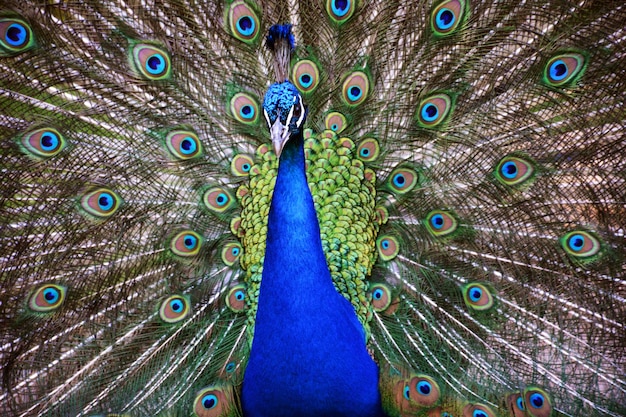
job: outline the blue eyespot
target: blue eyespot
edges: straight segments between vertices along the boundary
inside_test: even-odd
[[[431,122],[437,119],[439,114],[437,107],[433,104],[428,103],[422,107],[421,114],[422,119],[427,122]]]
[[[403,394],[406,400],[410,399],[409,394],[410,390],[408,386],[405,386],[404,389]]]
[[[372,294],[373,298],[376,300],[380,300],[384,296],[384,292],[382,289],[378,288]],[[387,248],[388,246],[388,242],[384,242],[383,244],[384,246],[384,243],[387,243]]]
[[[245,295],[244,291],[240,290],[239,290],[235,292],[235,299],[241,301],[245,299]]]
[[[13,23],[8,27],[6,31],[6,35],[5,39],[8,44],[13,47],[18,47],[22,45],[27,41],[29,32],[27,31],[26,27],[19,23]]]
[[[99,197],[98,200],[98,206],[101,210],[106,211],[111,210],[115,202],[114,198],[111,194],[106,192],[102,192]]]
[[[245,105],[241,107],[240,112],[241,117],[245,119],[253,119],[255,115],[255,112],[253,106],[249,105]]]
[[[549,59],[544,68],[542,76],[544,83],[552,87],[564,87],[577,81],[583,74],[587,65],[588,58],[586,54],[573,51],[558,54]]]
[[[395,237],[387,235],[379,236],[376,244],[380,256],[383,261],[387,261],[391,260],[396,257],[399,253],[400,248],[398,240]]]
[[[416,388],[417,392],[423,395],[429,395],[432,389],[432,387],[430,383],[426,381],[420,381],[416,386]]]
[[[197,244],[197,239],[196,237],[191,235],[188,235],[184,237],[184,245],[187,249],[191,249],[190,250],[195,248]]]
[[[174,313],[179,313],[183,310],[183,306],[184,307],[182,303],[179,299],[175,299],[171,301],[170,302],[170,307]]]
[[[556,81],[560,81],[568,76],[568,67],[564,61],[560,59],[558,59],[551,64],[549,68],[549,72],[550,78]]]
[[[118,210],[122,203],[122,199],[111,190],[107,188],[100,188],[89,192],[82,196],[80,200],[80,208],[85,211],[85,214],[100,219],[104,219],[110,217]]]
[[[531,405],[535,408],[542,408],[544,404],[544,396],[538,393],[532,393],[530,397],[529,401]]]
[[[568,240],[568,244],[571,250],[578,252],[582,250],[585,244],[585,237],[581,234],[574,234],[570,236]]]
[[[444,8],[437,12],[436,17],[436,24],[440,30],[446,30],[453,26],[456,20],[454,13],[450,9]]]
[[[62,286],[54,284],[46,284],[35,289],[32,293],[29,299],[28,305],[31,311],[39,313],[48,313],[53,311],[61,306],[65,298],[66,288]]]
[[[57,135],[49,131],[45,131],[47,132],[42,133],[40,139],[41,149],[48,152],[53,151],[58,147],[60,143],[59,138]]]
[[[474,410],[473,415],[473,417],[488,417],[488,416],[484,411],[480,410]]]
[[[477,302],[481,299],[483,292],[479,287],[472,287],[469,291],[469,297],[472,301]]]
[[[439,214],[436,214],[432,216],[430,220],[432,227],[436,229],[440,229],[443,227],[444,223],[444,219],[443,215]]]
[[[307,88],[311,86],[313,82],[313,77],[311,77],[311,75],[307,73],[300,75],[299,79],[300,83],[300,84],[303,88]]]
[[[227,197],[224,193],[220,193],[216,198],[216,203],[220,206],[224,206],[228,201],[228,195]]]
[[[47,287],[43,292],[43,297],[46,303],[50,304],[51,305],[56,304],[60,297],[60,293],[57,289],[52,287]]]
[[[331,5],[332,11],[337,17],[342,17],[347,14],[350,9],[350,0],[333,0]]]
[[[518,171],[517,166],[514,162],[510,161],[503,163],[501,167],[501,172],[504,177],[508,179],[514,179],[517,175]]]
[[[152,43],[136,43],[131,50],[130,54],[132,61],[131,63],[138,75],[152,81],[169,79],[172,74],[171,62],[169,52],[163,46]]]
[[[254,20],[249,16],[243,16],[237,20],[237,28],[240,33],[244,36],[250,36],[254,33],[256,24]]]
[[[153,75],[159,75],[163,73],[167,67],[167,63],[165,58],[160,53],[156,53],[147,59],[145,68],[147,72]]]
[[[524,404],[523,400],[521,396],[519,396],[516,401],[516,406],[517,404],[518,409],[523,410],[524,410]]]
[[[400,188],[403,187],[406,181],[406,180],[403,174],[399,173],[393,177],[393,181],[394,185]]]
[[[195,153],[197,150],[197,142],[190,137],[185,137],[180,143],[180,149],[179,149],[182,154],[187,155]]]
[[[208,395],[203,396],[201,401],[204,408],[207,409],[211,409],[216,407],[218,403],[218,397],[212,394],[208,394]]]
[[[353,86],[349,88],[348,93],[348,97],[350,101],[356,101],[360,99],[362,95],[362,89],[357,86]]]

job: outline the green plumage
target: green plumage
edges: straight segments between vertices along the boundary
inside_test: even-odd
[[[363,327],[368,349],[379,366],[382,403],[389,416],[620,416],[626,414],[626,285],[624,264],[626,211],[626,119],[624,109],[626,69],[625,7],[619,2],[350,1],[346,10],[331,1],[67,2],[7,1],[0,8],[0,414],[20,416],[94,416],[115,413],[126,416],[239,415],[239,394],[254,329],[271,200],[278,167],[260,100],[272,80],[273,57],[262,45],[269,25],[291,21],[297,42],[288,76],[302,95],[308,111],[305,135],[306,173],[320,224],[323,248],[336,289],[350,301]],[[418,389],[423,381],[431,385],[428,395]]]

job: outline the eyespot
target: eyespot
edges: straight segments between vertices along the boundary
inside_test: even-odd
[[[521,395],[517,394],[517,398],[515,402],[516,405],[518,409],[523,411],[524,409],[524,403],[522,398]]]
[[[175,323],[184,319],[190,313],[190,302],[187,296],[175,295],[169,297],[162,301],[159,310],[159,315],[162,321],[169,323]]]
[[[21,145],[26,154],[35,158],[36,159],[46,159],[56,155],[62,151],[66,146],[66,141],[63,135],[58,130],[47,127],[34,130],[23,135],[20,142]]]
[[[455,217],[447,212],[439,210],[434,210],[429,213],[426,217],[426,227],[429,232],[435,237],[441,237],[449,235],[458,229],[458,223]]]
[[[235,371],[236,369],[236,363],[234,362],[230,362],[225,366],[224,370],[228,373],[231,373]]]
[[[552,57],[547,63],[544,70],[543,79],[547,85],[555,87],[562,87],[575,82],[582,76],[586,67],[586,58],[583,54],[577,53],[564,53]]]
[[[118,195],[108,188],[98,188],[82,196],[80,200],[80,206],[87,214],[100,219],[109,218],[118,210],[122,203],[122,199]]]
[[[230,193],[225,189],[221,187],[215,187],[211,188],[204,192],[203,197],[203,202],[205,206],[210,210],[217,213],[222,213],[226,211],[234,205],[234,200]]]
[[[601,246],[600,241],[589,232],[579,230],[566,233],[560,240],[562,248],[572,257],[581,260],[589,259],[600,252]]]
[[[548,417],[552,415],[553,408],[552,405],[552,400],[547,392],[537,387],[529,387],[523,391],[524,406],[528,415],[534,417]]]
[[[374,311],[379,312],[385,311],[392,303],[391,290],[386,284],[378,283],[371,286],[370,290],[372,299],[371,304]]]
[[[329,16],[335,23],[340,24],[345,23],[353,14],[355,10],[356,2],[355,0],[326,0],[326,10]]]
[[[466,7],[465,1],[457,0],[447,0],[435,7],[431,13],[431,28],[435,36],[440,37],[446,36],[454,33],[465,19]]]
[[[463,410],[463,417],[494,417],[497,415],[488,406],[481,404],[467,404]]]
[[[35,41],[32,29],[24,20],[16,18],[0,18],[0,56],[5,55],[12,55],[26,51],[35,46]]]
[[[230,111],[234,118],[242,123],[250,125],[258,123],[259,117],[259,107],[255,99],[251,96],[245,93],[237,93],[232,98],[230,102]]]
[[[167,149],[173,157],[179,160],[188,160],[196,157],[202,155],[202,148],[201,143],[196,133],[188,130],[175,130],[166,135],[165,142]]]
[[[389,236],[380,236],[377,240],[377,247],[379,255],[383,261],[388,261],[394,258],[398,255],[399,251],[399,243],[397,239],[393,237]]]
[[[248,176],[254,164],[252,157],[244,154],[237,154],[231,161],[231,173],[236,176]]]
[[[187,258],[197,256],[200,250],[203,240],[199,234],[190,230],[186,230],[178,233],[170,240],[170,249],[175,255]]]
[[[377,140],[373,138],[367,138],[362,140],[358,147],[357,152],[358,158],[364,162],[371,162],[376,160],[380,155],[380,147]]]
[[[414,170],[407,168],[396,168],[389,177],[388,182],[390,187],[392,191],[398,194],[404,194],[410,191],[414,188],[418,181],[418,174]]]
[[[518,157],[508,156],[501,159],[498,164],[495,171],[495,176],[498,181],[505,185],[513,187],[514,186],[518,186],[528,182],[533,176],[534,172],[534,168],[532,163]]]
[[[194,412],[197,417],[216,417],[225,415],[230,407],[229,401],[230,401],[226,391],[222,387],[216,386],[211,386],[203,389],[198,393],[194,401]]]
[[[505,407],[509,412],[512,417],[523,417],[527,416],[525,411],[523,398],[520,392],[515,392],[508,394],[505,398]]]
[[[320,76],[319,69],[316,63],[310,60],[306,59],[297,62],[292,69],[292,80],[297,89],[302,93],[309,93],[315,90],[319,84],[320,80]]]
[[[429,376],[421,374],[413,376],[408,384],[409,390],[409,399],[423,407],[431,407],[435,405],[439,402],[441,392],[437,382]]]
[[[451,113],[453,102],[450,96],[442,93],[433,95],[420,102],[416,116],[417,121],[419,125],[425,128],[433,128],[443,123],[448,118]]]
[[[479,283],[471,283],[462,287],[462,291],[465,303],[470,308],[476,311],[485,311],[493,307],[494,303],[493,295],[488,287]]]
[[[226,244],[222,250],[221,256],[223,261],[226,265],[231,266],[238,260],[241,255],[243,251],[242,246],[238,243],[233,243],[235,242]]]
[[[251,44],[256,41],[260,32],[260,22],[256,12],[247,4],[244,1],[238,0],[232,3],[229,9],[228,16],[228,26],[232,35],[236,38],[246,43]]]
[[[46,284],[35,289],[29,299],[28,306],[32,311],[45,313],[50,312],[60,307],[63,302],[64,302],[66,294],[66,287],[53,284]]]
[[[343,132],[347,126],[347,121],[346,117],[342,114],[338,112],[331,112],[326,115],[325,120],[325,125],[326,129],[330,130],[337,134]]]
[[[171,62],[169,54],[164,48],[152,44],[138,43],[132,49],[132,59],[131,63],[138,73],[145,78],[152,81],[168,79],[171,75]]]
[[[364,102],[368,95],[369,91],[369,80],[366,74],[361,71],[355,71],[346,77],[342,86],[342,98],[345,103],[350,106],[356,106]]]
[[[228,293],[226,300],[227,305],[233,312],[238,313],[242,312],[245,308],[246,290],[244,284],[239,284],[230,289]]]

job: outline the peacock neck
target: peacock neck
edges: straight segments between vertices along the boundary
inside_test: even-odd
[[[281,157],[269,215],[265,267],[270,268],[263,276],[263,285],[267,288],[279,286],[281,290],[289,288],[295,290],[318,290],[325,289],[335,291],[330,278],[321,242],[319,225],[312,197],[307,183],[302,134],[291,138],[284,148]],[[293,277],[283,273],[287,271],[293,273]]]
[[[302,135],[297,135],[289,140],[282,152],[269,215],[265,257],[255,323],[255,332],[242,390],[242,402],[245,416],[359,416],[378,417],[382,415],[378,385],[378,369],[367,351],[362,327],[351,304],[335,290],[322,247],[319,226],[312,197],[307,183]]]

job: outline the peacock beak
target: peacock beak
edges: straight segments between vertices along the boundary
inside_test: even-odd
[[[289,130],[288,125],[283,125],[280,120],[280,118],[277,118],[273,125],[270,128],[270,133],[273,146],[275,152],[277,157],[280,157],[282,150],[284,146],[288,140],[289,136]]]

